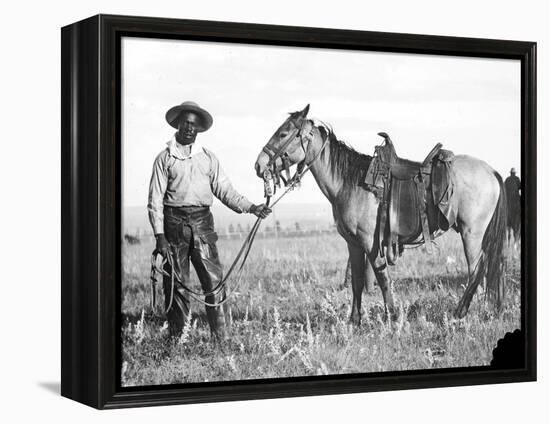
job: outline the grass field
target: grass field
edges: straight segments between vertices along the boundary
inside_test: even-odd
[[[492,357],[492,350],[505,333],[520,327],[519,253],[511,248],[508,252],[507,277],[507,298],[503,312],[497,316],[492,306],[486,303],[480,288],[465,319],[455,320],[452,314],[464,289],[466,267],[460,239],[453,231],[439,238],[435,254],[429,255],[422,249],[406,250],[398,264],[389,270],[395,282],[394,293],[401,312],[397,322],[386,321],[380,290],[363,297],[364,315],[362,326],[358,328],[349,324],[351,288],[343,282],[348,254],[344,241],[336,234],[303,238],[269,239],[257,240],[250,254],[239,293],[231,301],[225,311],[229,340],[222,345],[211,340],[203,306],[192,303],[192,314],[178,340],[169,339],[165,318],[152,313],[149,304],[149,260],[153,245],[145,242],[123,246],[122,327],[123,356],[122,385],[127,386],[301,376],[488,365]],[[228,267],[240,245],[239,239],[217,242],[223,263]],[[158,305],[162,304],[163,296],[158,283]],[[194,278],[194,287],[199,290],[198,281]]]

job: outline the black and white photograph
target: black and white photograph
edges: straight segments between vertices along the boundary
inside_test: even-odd
[[[357,421],[412,424],[539,423],[547,414],[549,317],[548,294],[550,222],[544,219],[550,194],[549,129],[550,28],[544,2],[404,0],[362,2],[217,0],[187,1],[106,0],[81,2],[7,2],[1,33],[3,232],[1,422],[111,423],[344,424]]]
[[[120,386],[131,387],[377,373],[491,366],[498,341],[522,328],[521,249],[522,183],[521,61],[509,59],[401,53],[166,39],[126,36],[121,39],[121,189]]]

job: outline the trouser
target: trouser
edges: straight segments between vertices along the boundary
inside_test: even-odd
[[[213,217],[208,207],[174,207],[164,206],[164,226],[165,236],[170,245],[176,275],[182,280],[175,279],[174,283],[172,304],[167,316],[170,333],[174,337],[180,334],[189,314],[190,299],[189,294],[183,287],[190,288],[190,281],[189,270],[191,261],[197,274],[204,292],[209,292],[218,285],[222,278],[223,271],[216,244],[217,235],[214,229]],[[212,333],[216,336],[223,336],[225,324],[222,306],[216,307],[206,306],[206,315]],[[165,308],[169,306],[172,284],[171,277],[164,275],[163,282],[165,298]],[[206,295],[205,299],[209,304],[219,301],[225,297],[225,292],[223,291],[216,295]],[[166,262],[165,271],[171,276],[170,265]]]

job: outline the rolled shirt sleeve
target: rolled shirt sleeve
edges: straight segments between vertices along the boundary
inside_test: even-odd
[[[249,212],[253,204],[244,196],[238,193],[233,187],[229,179],[221,167],[217,158],[212,152],[208,151],[207,152],[211,160],[211,168],[210,181],[212,192],[222,203],[237,213]]]
[[[164,233],[164,227],[163,202],[165,193],[167,188],[168,178],[164,164],[166,153],[162,152],[157,157],[154,162],[152,174],[149,187],[148,206],[148,211],[149,219],[155,235],[158,234]]]

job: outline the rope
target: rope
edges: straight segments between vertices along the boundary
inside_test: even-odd
[[[155,287],[156,280],[154,277],[154,272],[170,277],[171,281],[171,290],[169,304],[164,313],[167,313],[171,308],[173,301],[174,286],[176,280],[180,283],[182,288],[188,293],[190,297],[202,304],[209,307],[217,307],[226,303],[239,287],[242,279],[242,272],[262,220],[262,218],[258,217],[251,230],[242,245],[227,273],[217,285],[212,290],[200,293],[194,291],[185,285],[182,278],[178,274],[175,268],[173,255],[170,251],[165,259],[164,258],[160,269],[157,265],[156,260],[159,253],[152,255],[152,274],[151,279],[152,293],[152,309],[155,309]],[[237,281],[228,294],[224,293],[224,298],[218,302],[212,303],[202,299],[202,296],[215,296],[223,292],[227,285],[228,279],[237,267]],[[167,262],[172,270],[169,273],[163,269]],[[269,196],[265,204],[269,206]]]

